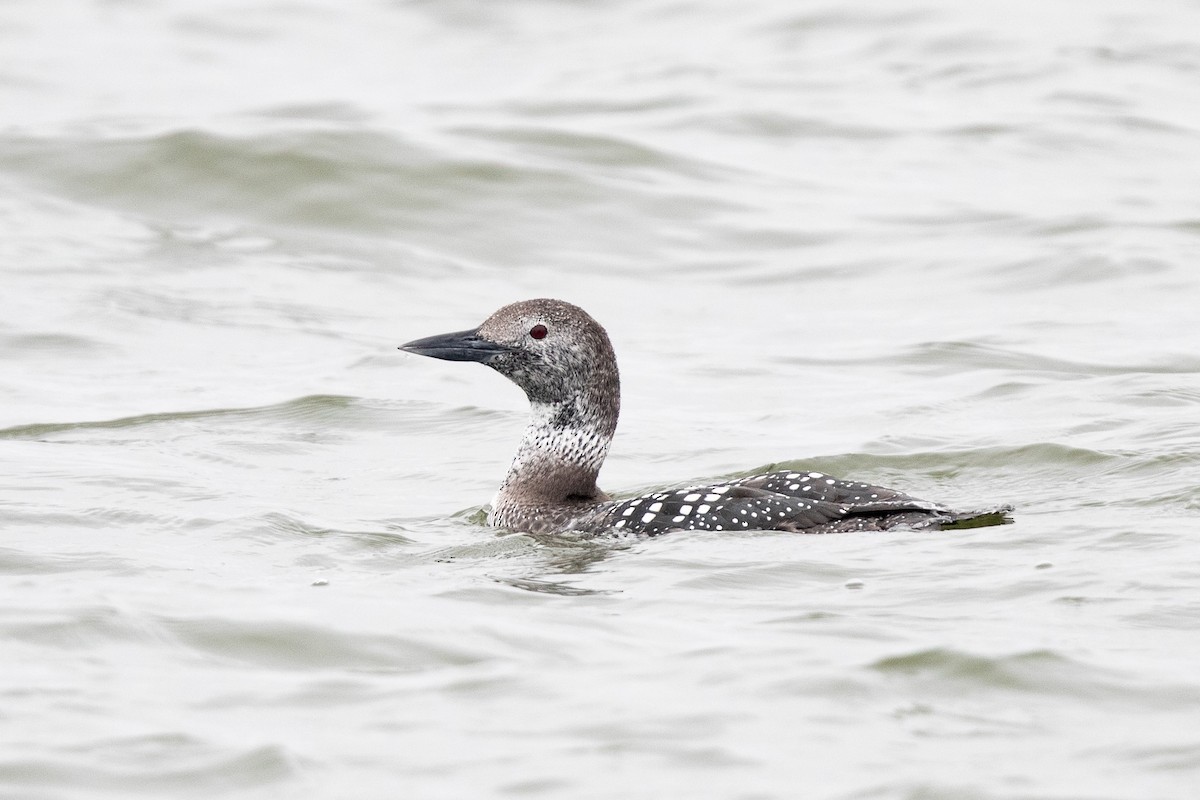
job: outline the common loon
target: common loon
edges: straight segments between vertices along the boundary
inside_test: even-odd
[[[476,329],[417,339],[399,347],[403,351],[445,360],[481,362],[513,381],[528,395],[532,414],[511,465],[493,501],[487,522],[494,526],[535,533],[561,532],[658,534],[678,530],[770,530],[815,533],[886,530],[897,527],[936,529],[946,526],[967,527],[1004,523],[1009,505],[965,513],[867,483],[840,480],[819,472],[796,470],[772,472],[715,483],[665,490],[618,501],[598,489],[596,479],[611,444],[619,416],[620,390],[616,359],[606,330],[580,307],[555,299],[535,299],[510,304],[496,311]]]

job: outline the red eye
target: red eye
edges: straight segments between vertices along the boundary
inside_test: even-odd
[[[537,324],[529,331],[529,335],[536,340],[540,340],[546,337],[548,331],[547,327],[541,324]]]

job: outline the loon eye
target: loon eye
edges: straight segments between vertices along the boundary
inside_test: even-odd
[[[529,334],[533,339],[538,340],[544,339],[549,331],[546,326],[541,324],[537,324],[530,329]]]

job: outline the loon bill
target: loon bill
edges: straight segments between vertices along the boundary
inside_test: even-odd
[[[816,533],[885,530],[898,527],[929,529],[991,525],[1008,522],[1008,505],[964,513],[890,489],[801,470],[774,472],[715,483],[666,490],[615,501],[598,488],[596,480],[611,443],[619,417],[620,387],[616,358],[605,329],[581,308],[555,299],[533,299],[501,307],[476,329],[422,338],[400,346],[403,351],[445,360],[479,362],[492,368],[525,390],[532,413],[511,465],[493,501],[488,520],[490,525],[535,533],[561,532],[658,534],[678,530],[771,530]]]

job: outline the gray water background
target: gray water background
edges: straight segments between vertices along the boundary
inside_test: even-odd
[[[243,2],[9,0],[0,7],[0,790],[4,798],[855,798],[1192,798],[1200,783],[1200,4],[1178,0],[747,2]],[[602,485],[621,493],[788,464],[873,481],[960,506],[1014,502],[1015,525],[955,532],[867,535],[705,534],[600,543],[497,532],[479,523],[524,423],[524,397],[489,370],[404,356],[394,346],[416,337],[473,326],[503,302],[550,295],[582,304],[609,328],[623,368],[624,415]]]

